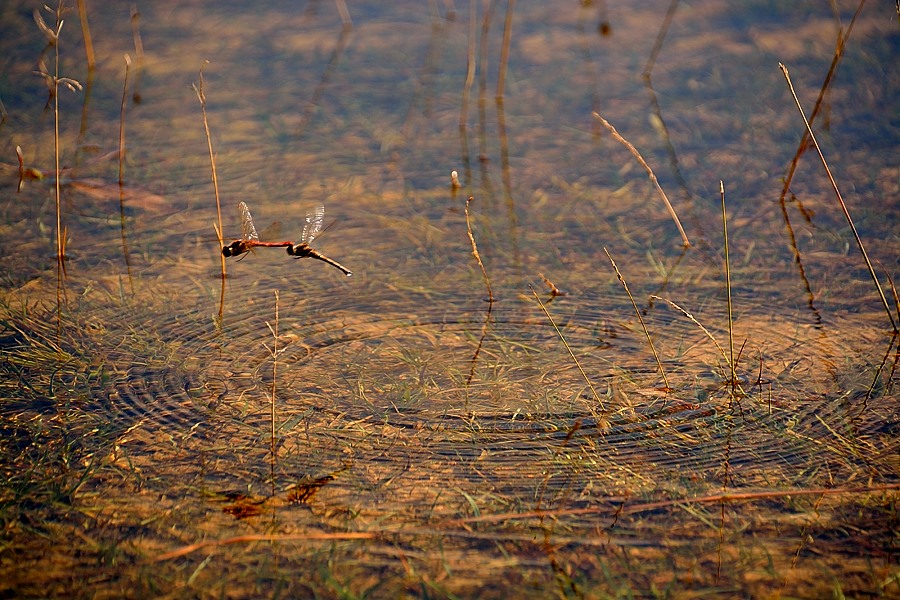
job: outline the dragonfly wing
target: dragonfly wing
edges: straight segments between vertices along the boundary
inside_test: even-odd
[[[258,233],[261,240],[270,240],[281,239],[282,235],[281,236],[282,231],[281,222],[279,221],[275,221]]]
[[[322,229],[325,211],[324,206],[319,205],[307,213],[306,218],[306,223],[303,230],[301,242],[308,244],[312,242],[315,237]]]
[[[242,240],[249,240],[258,241],[259,237],[253,223],[249,208],[245,202],[241,201],[239,204],[241,214],[241,218]]]

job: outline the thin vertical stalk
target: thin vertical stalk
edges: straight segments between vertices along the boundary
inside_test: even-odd
[[[825,158],[816,139],[792,84],[787,67],[779,62],[779,67],[782,71],[794,100],[805,125],[806,129],[823,165],[830,183],[862,255],[890,321],[894,333],[899,331],[883,290],[859,235]]]
[[[273,377],[270,395],[271,446],[271,452],[274,460],[276,448],[276,392],[277,370],[277,358],[279,353],[278,344],[279,318],[279,292],[275,289],[275,321],[274,327],[267,322],[266,324],[273,336],[273,346],[271,350],[271,354],[273,358]]]
[[[121,232],[123,250],[131,293],[134,294],[133,279],[132,281],[130,259],[127,242],[126,229],[126,222],[124,205],[125,191],[125,160],[126,156],[125,141],[125,123],[127,100],[128,81],[131,64],[131,57],[126,53],[124,56],[126,67],[121,101],[120,114],[119,148],[118,157],[118,178]]]
[[[671,389],[664,369],[659,356],[652,341],[651,337],[639,309],[636,304],[625,280],[615,262],[606,248],[603,249],[616,273],[618,279],[622,284],[634,309],[658,366],[663,379],[667,391]]]
[[[720,180],[720,190],[722,213],[724,241],[727,302],[728,324],[729,337],[730,379],[732,394],[734,394],[736,385],[736,379],[734,354],[733,310],[730,265],[729,246],[724,185],[723,181]]]
[[[201,66],[199,73],[199,85],[192,85],[198,97],[201,107],[203,122],[211,164],[211,175],[214,188],[217,212],[217,218],[218,226],[217,230],[218,240],[220,248],[225,244],[221,236],[223,229],[222,223],[220,198],[217,175],[216,163],[206,109],[206,100],[203,85],[203,67],[210,62],[207,59]],[[225,258],[220,251],[219,254],[221,258],[221,272],[223,279],[226,275],[226,271]]]
[[[580,373],[591,391],[593,396],[601,410],[605,410],[599,396],[583,368],[559,328],[556,324],[545,305],[535,291],[533,286],[529,285],[529,289],[537,301],[541,309],[549,321],[568,352],[573,360]]]

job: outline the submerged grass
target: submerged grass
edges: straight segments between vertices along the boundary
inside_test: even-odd
[[[531,290],[569,354],[562,353],[529,299],[497,303],[491,345],[484,351],[476,414],[459,398],[469,399],[464,364],[483,311],[440,307],[464,296],[453,281],[411,282],[396,296],[377,296],[378,315],[311,278],[275,297],[275,324],[264,321],[265,287],[284,281],[284,275],[261,275],[244,291],[232,325],[206,340],[205,318],[186,318],[188,302],[153,306],[149,320],[111,308],[98,320],[118,330],[93,337],[79,315],[66,312],[61,336],[54,338],[45,321],[53,312],[31,305],[3,312],[2,357],[3,380],[0,509],[6,558],[0,558],[0,592],[11,595],[134,596],[506,597],[513,588],[524,597],[736,594],[746,596],[899,593],[896,560],[897,499],[893,345],[858,394],[839,373],[870,374],[843,344],[818,363],[808,358],[812,346],[821,350],[823,332],[763,337],[768,326],[734,322],[731,301],[731,252],[725,250],[730,353],[689,313],[666,299],[712,339],[735,380],[734,330],[746,325],[762,345],[779,339],[785,346],[760,351],[759,393],[747,396],[739,414],[721,409],[722,383],[703,378],[708,348],[672,361],[668,377],[643,326],[666,386],[665,397],[646,381],[659,381],[618,321],[620,311],[605,305],[592,260],[566,260],[569,296],[553,305],[555,317]],[[663,343],[678,345],[690,335],[676,321],[656,330]],[[763,371],[795,359],[811,360],[813,374]],[[719,287],[702,273],[684,277],[700,298]],[[575,367],[589,387],[603,418],[587,413]],[[491,300],[494,296],[466,212],[467,231]],[[270,437],[272,493],[265,489],[265,437]],[[461,253],[454,256],[429,275],[450,278]],[[267,354],[258,345],[264,323],[273,337]],[[215,162],[204,109],[204,121],[218,203]],[[496,269],[497,290],[513,289]],[[96,410],[104,401],[116,404],[116,411]],[[563,294],[546,279],[552,299]],[[171,383],[158,372],[178,371]],[[98,310],[86,294],[85,311]]]

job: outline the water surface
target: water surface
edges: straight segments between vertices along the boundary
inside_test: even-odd
[[[57,272],[53,115],[46,84],[32,71],[55,60],[31,14],[39,5],[17,1],[0,8],[0,96],[7,115],[0,129],[3,293],[2,508],[4,593],[19,596],[506,597],[513,588],[523,596],[798,596],[897,594],[897,345],[898,209],[897,15],[887,2],[858,8],[849,4],[745,2],[736,8],[703,1],[688,4],[514,3],[503,102],[496,101],[507,5],[450,3],[349,3],[352,26],[344,27],[336,2],[182,2],[87,7],[97,67],[88,71],[77,10],[67,13],[59,44],[61,74],[84,83],[83,92],[59,91],[62,222],[68,235],[65,277]],[[223,282],[209,153],[197,93],[201,68],[227,242],[240,235],[238,201],[248,202],[259,230],[279,220],[283,239],[298,239],[307,209],[324,203],[328,228],[313,245],[354,271],[350,278],[324,263],[265,248],[228,264]],[[887,313],[816,153],[808,148],[782,201],[782,189],[805,128],[778,64],[785,63],[806,114],[811,114],[841,34],[849,37],[813,127],[889,302]],[[640,151],[667,193],[691,243],[689,249],[640,164],[591,114],[597,111]],[[735,368],[739,386],[732,389],[720,180],[727,200]],[[604,249],[616,260],[660,357],[662,372]],[[468,237],[464,201],[471,196],[469,223],[497,301],[491,304]],[[20,182],[15,147],[45,178]],[[475,59],[471,90],[464,104],[470,38]],[[120,188],[119,133],[127,147]],[[126,52],[131,59],[121,128]],[[276,432],[272,454],[272,389]]]

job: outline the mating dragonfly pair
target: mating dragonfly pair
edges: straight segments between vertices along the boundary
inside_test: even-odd
[[[273,242],[260,241],[247,204],[241,200],[240,205],[242,235],[240,240],[234,240],[231,244],[223,246],[222,253],[225,257],[239,256],[246,253],[256,247],[286,247],[288,255],[298,259],[308,257],[314,258],[330,264],[348,276],[352,275],[351,271],[339,263],[313,249],[310,245],[315,237],[321,232],[324,219],[324,206],[319,206],[307,213],[306,220],[300,241],[297,245],[291,241]]]

